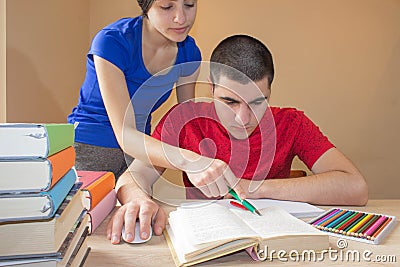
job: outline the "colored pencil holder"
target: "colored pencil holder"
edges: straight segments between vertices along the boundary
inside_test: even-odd
[[[334,236],[372,244],[380,244],[385,237],[387,236],[397,223],[395,216],[358,211],[338,208],[332,208],[321,215],[309,221],[310,224],[318,229],[327,233],[330,235]]]

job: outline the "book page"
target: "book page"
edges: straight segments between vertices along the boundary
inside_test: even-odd
[[[275,206],[280,207],[292,215],[298,218],[305,218],[314,217],[318,216],[326,211],[322,209],[308,203],[303,202],[289,201],[282,200],[266,199],[248,199],[246,200],[259,210],[266,209]],[[223,199],[216,202],[222,205],[231,208],[232,206],[229,202],[233,199]]]
[[[176,237],[179,239],[179,235],[183,234],[185,239],[190,240],[190,243],[197,245],[224,240],[232,240],[244,237],[257,237],[257,234],[250,228],[238,217],[233,214],[226,207],[213,203],[192,207],[179,207],[177,210],[170,213],[169,222],[172,229]]]
[[[213,245],[208,247],[204,244],[199,247],[192,244],[184,237],[186,233],[180,232],[177,238],[174,233],[171,229],[170,225],[166,225],[166,229],[167,235],[166,237],[168,245],[172,251],[173,257],[179,261],[179,266],[186,262],[191,262],[203,259],[208,260],[230,253],[247,248],[247,247],[256,245],[254,240],[236,240],[232,241],[219,245]]]
[[[280,207],[292,215],[298,218],[316,217],[326,211],[308,203],[303,202],[289,201],[282,200],[266,199],[251,199],[247,200],[254,205],[258,210],[264,209],[268,209],[270,207],[275,206]]]
[[[250,227],[256,232],[264,239],[273,237],[289,235],[304,235],[321,234],[321,232],[316,229],[312,226],[301,220],[294,217],[284,210],[278,207],[271,207],[262,211],[262,216],[256,215],[247,211],[236,209],[229,209],[239,217]]]

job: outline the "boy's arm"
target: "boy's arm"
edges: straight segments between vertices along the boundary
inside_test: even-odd
[[[267,198],[306,202],[314,204],[327,205],[366,205],[368,198],[368,188],[365,179],[352,162],[348,159],[336,148],[332,148],[327,151],[316,161],[311,170],[314,174],[309,176],[296,178],[274,179],[268,179],[263,182],[256,191],[247,195],[250,198]],[[250,181],[242,179],[241,181],[243,188],[249,188]]]
[[[115,212],[107,227],[107,237],[114,244],[118,244],[120,240],[122,228],[125,224],[125,230],[128,241],[132,241],[134,237],[136,220],[139,218],[141,238],[146,240],[150,233],[152,221],[155,234],[160,235],[165,227],[166,221],[166,216],[164,211],[151,199],[152,187],[165,169],[151,166],[136,159],[132,163],[124,173],[118,179],[116,187],[118,199],[122,206]]]

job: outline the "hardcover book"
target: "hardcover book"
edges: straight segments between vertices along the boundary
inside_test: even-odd
[[[88,171],[78,170],[77,172],[79,181],[82,182],[82,188],[86,188],[87,187],[102,176],[106,174],[108,172],[104,171]]]
[[[46,266],[63,267],[82,266],[90,250],[87,245],[86,238],[88,234],[88,229],[87,225],[88,215],[84,214],[79,220],[74,228],[69,232],[60,249],[55,253],[42,254],[24,255],[8,259],[0,259],[0,266],[32,267],[42,267]]]
[[[82,187],[81,192],[82,190],[82,198],[83,206],[89,211],[93,209],[110,191],[114,189],[115,185],[115,175],[111,172],[106,172],[94,181],[85,187]],[[80,182],[86,176],[82,176],[79,179]]]
[[[93,233],[95,230],[112,211],[115,208],[117,200],[116,193],[114,189],[112,189],[91,211],[89,211],[89,233]]]
[[[223,256],[241,250],[246,250],[254,260],[266,260],[270,256],[267,251],[284,251],[289,252],[295,250],[300,253],[305,250],[313,250],[317,252],[329,248],[329,236],[317,230],[305,222],[291,215],[279,207],[271,207],[262,211],[262,217],[247,211],[234,208],[229,208],[213,203],[195,207],[179,207],[169,215],[169,224],[164,232],[175,262],[177,266],[189,266]]]
[[[47,191],[55,185],[74,165],[76,156],[74,148],[71,146],[47,158],[36,158],[24,159],[4,160],[0,159],[0,193],[25,192],[34,192]]]
[[[71,168],[49,191],[45,191],[37,193],[20,193],[0,194],[0,222],[28,220],[43,219],[47,219],[53,217],[55,213],[62,203],[77,180],[77,175],[75,169]]]
[[[74,126],[71,124],[45,124],[23,123],[0,123],[0,158],[24,158],[39,157],[46,158],[70,146],[73,146],[74,140]]]
[[[0,242],[0,258],[9,257],[15,258],[19,255],[44,254],[57,252],[66,238],[79,220],[86,212],[83,207],[81,200],[80,183],[76,183],[70,191],[57,211],[54,217],[50,219],[12,222],[6,222],[0,223],[0,235],[3,240],[8,240],[8,242]],[[87,218],[85,224],[87,223],[88,215],[86,215]]]

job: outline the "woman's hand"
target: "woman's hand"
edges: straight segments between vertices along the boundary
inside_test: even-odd
[[[166,224],[166,215],[163,209],[151,199],[147,197],[143,198],[137,198],[128,202],[115,211],[107,227],[107,239],[111,240],[112,245],[120,243],[122,228],[125,224],[126,241],[129,242],[134,240],[136,221],[139,218],[141,239],[148,239],[152,227],[156,235],[161,235]],[[151,228],[152,222],[154,222]]]

